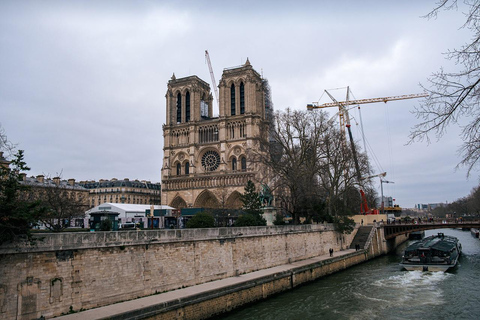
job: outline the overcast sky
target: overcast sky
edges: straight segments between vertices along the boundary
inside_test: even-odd
[[[435,1],[251,1],[44,1],[2,1],[0,5],[0,122],[9,139],[25,152],[31,175],[62,175],[64,179],[89,180],[130,178],[160,182],[163,151],[162,126],[165,122],[165,95],[168,81],[174,72],[177,78],[196,75],[211,84],[204,52],[209,51],[216,79],[220,79],[223,68],[242,65],[248,57],[254,68],[270,81],[275,109],[305,109],[306,104],[316,101],[329,102],[323,90],[349,86],[357,99],[420,93],[419,83],[426,83],[426,78],[442,66],[447,70],[455,70],[456,66],[441,54],[466,42],[471,38],[468,31],[460,28],[464,21],[463,10],[442,12],[436,20],[421,18],[434,7]],[[395,184],[384,184],[384,194],[396,198],[396,204],[409,208],[418,203],[451,202],[468,194],[478,183],[478,171],[467,181],[465,169],[454,170],[460,158],[456,152],[461,143],[458,128],[452,127],[439,142],[406,145],[411,128],[418,121],[411,112],[419,99],[363,105],[361,117],[370,155],[380,163],[374,166],[376,173],[387,171],[387,179]],[[340,100],[344,100],[345,89],[330,90]],[[354,137],[363,144],[359,126],[354,125]],[[360,114],[352,113],[352,124],[360,123]],[[335,117],[336,109],[328,111]]]

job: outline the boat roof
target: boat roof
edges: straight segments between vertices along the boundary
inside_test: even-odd
[[[432,248],[441,251],[449,251],[457,245],[458,239],[454,237],[441,234],[430,236],[414,243],[408,247],[405,251],[412,251],[424,248],[428,249]]]

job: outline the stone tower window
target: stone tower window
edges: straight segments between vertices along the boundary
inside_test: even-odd
[[[244,114],[245,112],[245,91],[243,81],[240,85],[240,114]]]
[[[190,93],[188,92],[187,91],[185,99],[186,109],[185,115],[186,119],[185,121],[188,122],[190,121]]]
[[[247,164],[246,159],[243,155],[240,160],[241,160],[241,169],[242,171],[246,171],[247,167]]]
[[[236,171],[237,169],[237,159],[234,157],[232,160],[232,171]]]
[[[208,118],[209,114],[208,113],[208,104],[209,103],[205,102],[205,95],[203,95],[201,100],[200,105],[201,117],[206,118]]]
[[[176,106],[177,110],[177,123],[181,123],[181,95],[179,92],[177,95],[177,102]]]
[[[234,84],[232,84],[230,89],[231,97],[231,114],[232,116],[236,114],[235,109],[235,88]]]
[[[186,162],[185,165],[185,174],[188,175],[189,173],[189,165],[190,167],[189,162]]]
[[[181,175],[181,164],[179,163],[177,163],[176,168],[176,173],[177,175]]]

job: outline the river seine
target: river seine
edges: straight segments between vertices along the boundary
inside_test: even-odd
[[[441,232],[459,238],[463,251],[457,266],[445,273],[435,272],[405,271],[399,265],[405,244],[398,248],[396,252],[373,260],[321,279],[288,292],[277,295],[267,300],[234,311],[224,316],[216,318],[224,320],[299,319],[305,320],[312,319],[432,319],[440,320],[461,319],[480,319],[480,240],[471,236],[470,231],[453,229],[426,230],[426,236]]]

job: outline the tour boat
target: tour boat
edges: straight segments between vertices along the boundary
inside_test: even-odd
[[[436,234],[425,238],[412,244],[406,248],[400,264],[402,267],[409,271],[419,270],[420,271],[440,271],[444,272],[456,265],[461,252],[461,245],[458,239],[454,237],[445,235],[441,233]]]

